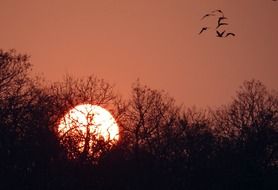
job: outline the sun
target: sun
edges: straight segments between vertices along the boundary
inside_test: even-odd
[[[68,111],[61,119],[58,126],[58,134],[61,144],[65,145],[70,151],[71,157],[75,157],[76,153],[91,155],[95,153],[100,152],[98,142],[104,142],[106,146],[111,146],[115,144],[119,139],[119,128],[114,118],[109,111],[101,107],[96,105],[86,104],[82,104],[76,106]]]

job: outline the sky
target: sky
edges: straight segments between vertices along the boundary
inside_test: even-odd
[[[131,85],[139,78],[141,82],[155,89],[165,90],[178,104],[182,103],[186,106],[207,107],[216,107],[230,102],[236,91],[244,80],[257,79],[261,81],[270,89],[278,89],[278,2],[269,0],[130,0],[6,0],[0,0],[0,25],[0,48],[7,50],[16,48],[17,52],[30,54],[33,67],[33,75],[43,75],[47,81],[61,81],[66,74],[82,77],[90,75],[94,75],[116,85],[116,90],[125,97],[129,97],[131,90]],[[221,29],[235,33],[236,37],[217,38],[214,27],[216,17],[211,17],[201,20],[202,15],[216,9],[221,9],[225,15],[229,24]],[[197,35],[203,26],[208,26],[211,28],[200,35]]]

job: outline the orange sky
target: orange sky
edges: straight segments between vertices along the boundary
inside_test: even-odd
[[[1,33],[0,38],[0,48],[5,49],[15,48],[19,52],[31,54],[35,73],[43,73],[46,79],[52,81],[61,80],[66,73],[81,76],[93,74],[115,84],[120,93],[126,96],[130,93],[131,84],[138,78],[150,87],[165,90],[180,103],[190,106],[195,105],[199,107],[216,106],[229,102],[235,91],[244,80],[254,78],[260,80],[270,88],[278,90],[278,3],[270,0],[161,0],[45,0],[0,0],[1,9],[0,14]],[[198,33],[203,25],[212,21],[200,19],[204,14],[216,8],[222,9],[228,18],[229,26],[225,29],[236,33],[236,38],[217,39],[214,32],[209,31],[199,36]]]

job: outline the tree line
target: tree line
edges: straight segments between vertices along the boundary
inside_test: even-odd
[[[278,92],[267,89],[259,80],[244,81],[231,102],[216,109],[207,109],[199,110],[178,105],[173,98],[163,91],[153,89],[137,81],[132,85],[130,98],[125,99],[115,93],[114,86],[94,76],[90,76],[86,78],[75,78],[67,75],[63,81],[49,84],[45,83],[43,79],[29,76],[32,66],[28,55],[18,53],[14,50],[0,50],[0,189],[7,189],[180,189],[273,189],[278,187]],[[82,103],[88,103],[100,106],[110,111],[115,118],[120,130],[120,138],[116,145],[91,137],[87,140],[95,141],[94,146],[90,147],[95,154],[79,151],[74,144],[79,140],[73,136],[62,140],[57,134],[57,127],[59,120],[70,108]]]

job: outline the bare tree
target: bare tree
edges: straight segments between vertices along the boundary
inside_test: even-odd
[[[18,134],[22,134],[23,127],[22,126],[24,121],[23,117],[27,115],[24,114],[22,108],[27,106],[26,103],[31,104],[33,98],[31,94],[36,90],[30,91],[29,87],[31,83],[28,74],[30,70],[31,66],[28,59],[28,56],[26,55],[17,54],[15,50],[5,51],[0,49],[0,112],[1,122],[0,120],[2,130],[13,131],[14,135]],[[4,127],[8,125],[10,127]]]
[[[272,165],[277,165],[278,161],[278,145],[277,141],[278,135],[278,100],[277,91],[269,92],[263,84],[260,81],[252,80],[250,81],[245,81],[238,91],[236,96],[231,104],[215,111],[213,114],[213,123],[215,132],[218,137],[223,140],[227,139],[232,140],[236,143],[236,151],[242,150],[242,155],[252,159],[258,165],[264,167]]]
[[[1,159],[0,170],[1,179],[7,183],[12,182],[10,185],[20,183],[23,188],[28,188],[27,183],[21,183],[21,181],[31,180],[29,176],[34,175],[34,171],[48,166],[49,162],[55,155],[53,154],[55,141],[52,134],[48,129],[49,125],[49,113],[51,106],[48,96],[41,87],[41,81],[37,78],[32,78],[28,75],[31,69],[31,65],[29,61],[29,56],[25,55],[19,54],[14,50],[6,51],[0,50],[0,148],[0,155]],[[43,176],[45,174],[39,174]]]
[[[5,97],[5,96],[17,93],[20,91],[23,86],[27,81],[29,77],[27,77],[28,73],[31,69],[31,65],[29,61],[29,57],[25,54],[19,54],[14,50],[7,51],[1,50],[0,51],[0,99],[6,98]]]
[[[134,85],[132,89],[132,95],[129,105],[127,113],[128,122],[124,126],[124,138],[128,140],[130,148],[137,157],[140,151],[145,151],[153,155],[158,157],[169,156],[168,151],[172,142],[170,139],[174,136],[179,110],[179,108],[175,106],[174,100],[162,91],[153,90],[145,86],[143,86],[137,81]]]
[[[53,104],[55,105],[57,114],[53,115],[56,124],[53,126],[58,134],[58,127],[60,121],[67,118],[65,118],[65,114],[71,109],[80,104],[88,104],[100,106],[115,114],[116,121],[120,123],[121,114],[123,113],[122,102],[119,97],[114,93],[113,86],[103,80],[93,76],[81,79],[75,79],[69,76],[66,76],[64,81],[53,85],[49,89],[50,93],[53,98]],[[94,161],[97,161],[99,156],[109,150],[113,144],[114,139],[108,137],[108,139],[104,139],[98,135],[97,126],[95,126],[93,130],[91,126],[95,125],[94,120],[93,110],[87,110],[87,113],[80,113],[85,115],[87,122],[86,126],[75,118],[71,117],[71,127],[68,131],[64,131],[62,135],[58,137],[62,145],[70,158]],[[86,132],[81,132],[81,126],[86,128]],[[80,112],[82,110],[76,110]]]
[[[278,100],[277,91],[269,92],[263,84],[259,81],[252,80],[250,81],[245,81],[241,87],[233,101],[230,105],[224,106],[213,113],[213,119],[215,119],[217,127],[215,129],[219,131],[223,136],[231,135],[233,136],[244,135],[246,131],[249,131],[249,129],[256,131],[256,132],[267,127],[273,128],[277,129],[278,115]]]

